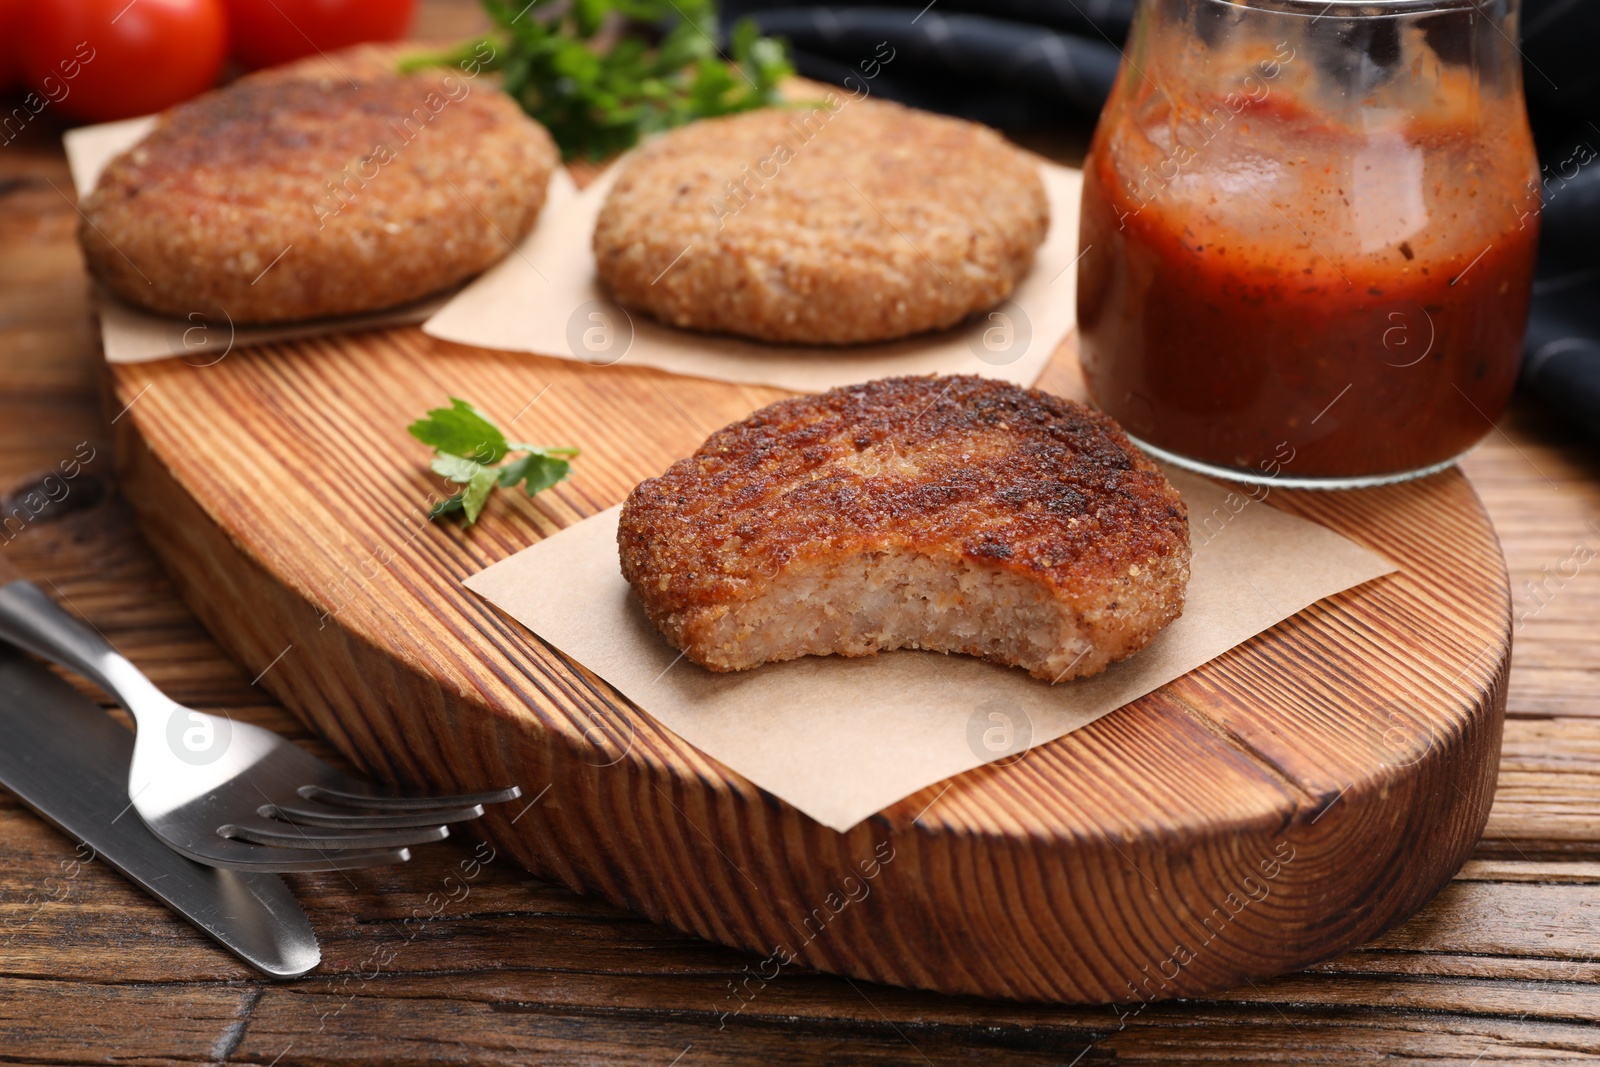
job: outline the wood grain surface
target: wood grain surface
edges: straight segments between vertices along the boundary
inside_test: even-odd
[[[1509,589],[1490,523],[1460,472],[1363,493],[1271,493],[1271,505],[1309,516],[1392,559],[1400,572],[1327,599],[1168,686],[1066,738],[921,790],[842,835],[816,823],[691,746],[462,587],[462,578],[611,505],[724,425],[783,395],[778,390],[683,378],[623,363],[605,367],[448,344],[410,327],[273,344],[218,356],[108,366],[120,481],[143,532],[205,627],[266,688],[365,770],[391,782],[451,791],[515,782],[540,801],[496,810],[472,828],[531,871],[687,932],[768,957],[727,1005],[732,1012],[793,963],[858,978],[938,991],[1072,1003],[1142,1003],[1220,990],[1319,961],[1370,939],[1416,910],[1456,871],[1481,833],[1496,775],[1510,646]],[[405,425],[449,396],[465,396],[523,439],[582,448],[572,480],[531,500],[502,493],[470,532],[426,519],[427,494],[449,495]],[[1044,388],[1080,394],[1070,343],[1047,369]],[[1190,517],[1194,538],[1228,538],[1230,511]]]
[[[619,502],[636,483],[694,449],[708,432],[783,394],[770,390],[449,345],[408,328],[256,347],[198,367],[180,360],[110,367],[122,485],[142,528],[186,601],[243,667],[357,764],[387,780],[450,790],[515,781],[540,803],[499,809],[473,828],[529,870],[686,932],[834,973],[945,992],[1067,1002],[1142,1002],[1223,989],[1322,959],[1372,938],[1422,905],[1464,861],[1485,822],[1496,770],[1509,650],[1509,596],[1497,542],[1472,490],[1460,472],[1362,494],[1273,493],[1271,503],[1315,518],[1394,560],[1401,572],[1324,601],[1137,703],[1007,765],[992,765],[925,788],[842,835],[823,827],[706,757],[463,588],[461,579],[549,533]],[[449,395],[467,396],[522,437],[582,448],[572,480],[532,500],[504,495],[470,531],[426,521],[427,455],[403,427]],[[1072,351],[1062,350],[1045,386],[1074,392]],[[750,997],[780,969],[774,962],[737,991]],[[1223,514],[1201,536],[1228,537]]]
[[[64,880],[73,844],[6,799],[0,807],[0,1062],[252,1063],[817,1062],[1374,1062],[1381,1058],[1447,1063],[1582,1062],[1597,1056],[1600,824],[1600,725],[1595,724],[1600,586],[1585,560],[1600,548],[1600,468],[1588,449],[1520,407],[1465,465],[1495,520],[1512,570],[1516,640],[1499,788],[1474,857],[1434,902],[1401,928],[1308,972],[1146,1010],[1047,1007],[911,992],[791,968],[728,1018],[729,984],[743,981],[760,959],[683,935],[520,872],[504,853],[474,868],[471,843],[426,849],[409,868],[293,879],[325,941],[324,971],[295,983],[263,983],[110,872],[93,864]],[[325,752],[196,626],[136,533],[109,469],[109,431],[96,395],[96,358],[72,229],[64,167],[49,137],[0,152],[0,485],[13,502],[86,443],[93,452],[69,495],[8,536],[3,551],[101,629],[176,698],[284,730]],[[437,916],[410,940],[398,923],[415,908]]]

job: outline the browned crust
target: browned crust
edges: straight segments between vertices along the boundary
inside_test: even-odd
[[[620,302],[678,327],[739,334],[776,342],[843,344],[885,340],[947,326],[1004,300],[1028,271],[1049,226],[1049,206],[1035,160],[983,126],[870,100],[840,101],[840,108],[774,109],[703,121],[662,136],[641,149],[617,180],[600,213],[593,238],[598,273]]]
[[[656,625],[698,662],[696,619],[754,595],[785,569],[887,548],[962,559],[1039,582],[1096,628],[1111,634],[1110,660],[1132,653],[1182,610],[1190,550],[1186,508],[1176,491],[1109,417],[1057,396],[970,376],[886,379],[777,403],[713,434],[694,454],[636,487],[624,505],[617,533],[622,570]],[[1128,627],[1118,626],[1119,598],[1141,616]]]
[[[82,205],[81,241],[90,270],[114,293],[137,305],[170,315],[223,312],[236,323],[287,321],[372,310],[403,304],[460,283],[497,261],[530,229],[542,206],[557,154],[549,134],[485,79],[470,80],[457,71],[432,70],[408,77],[394,73],[394,49],[362,48],[248,76],[164,113],[152,134],[112,161]]]

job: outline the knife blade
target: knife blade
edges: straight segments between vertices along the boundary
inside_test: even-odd
[[[278,875],[234,872],[204,866],[181,856],[148,830],[130,804],[126,782],[134,745],[133,734],[63,680],[10,646],[0,646],[0,782],[43,818],[91,848],[102,859],[245,962],[272,977],[296,977],[320,963],[320,949],[308,919],[283,880]]]

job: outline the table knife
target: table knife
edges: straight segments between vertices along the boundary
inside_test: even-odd
[[[248,874],[202,866],[178,854],[148,830],[130,804],[126,784],[133,748],[133,735],[98,706],[48,670],[11,647],[0,645],[0,782],[46,820],[89,847],[102,859],[248,964],[271,977],[294,977],[308,972],[320,962],[320,950],[308,919],[281,877],[273,874]]]

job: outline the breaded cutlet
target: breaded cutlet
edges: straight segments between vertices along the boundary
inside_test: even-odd
[[[507,255],[539,215],[558,154],[548,133],[486,79],[475,81],[454,68],[399,75],[395,47],[367,46],[253,74],[165,112],[142,142],[112,160],[82,203],[80,238],[91,273],[127,302],[164,314],[224,316],[239,324],[280,322],[349,314],[400,305],[455,286]]]
[[[621,568],[656,627],[694,662],[720,672],[809,655],[863,655],[902,647],[964,653],[1023,668],[1050,683],[1090,675],[1139,650],[1182,612],[1191,559],[1186,509],[1174,488],[1110,418],[1069,400],[987,379],[959,376],[886,379],[779,402],[711,435],[695,453],[633,489],[622,510],[618,535]]]
[[[748,336],[770,342],[836,345],[881,341],[951,326],[1006,299],[1029,270],[1049,227],[1049,208],[1037,160],[981,125],[869,99],[836,99],[837,110],[823,106],[774,108],[696,122],[645,144],[626,165],[603,205],[592,237],[598,274],[619,302],[675,327]]]

